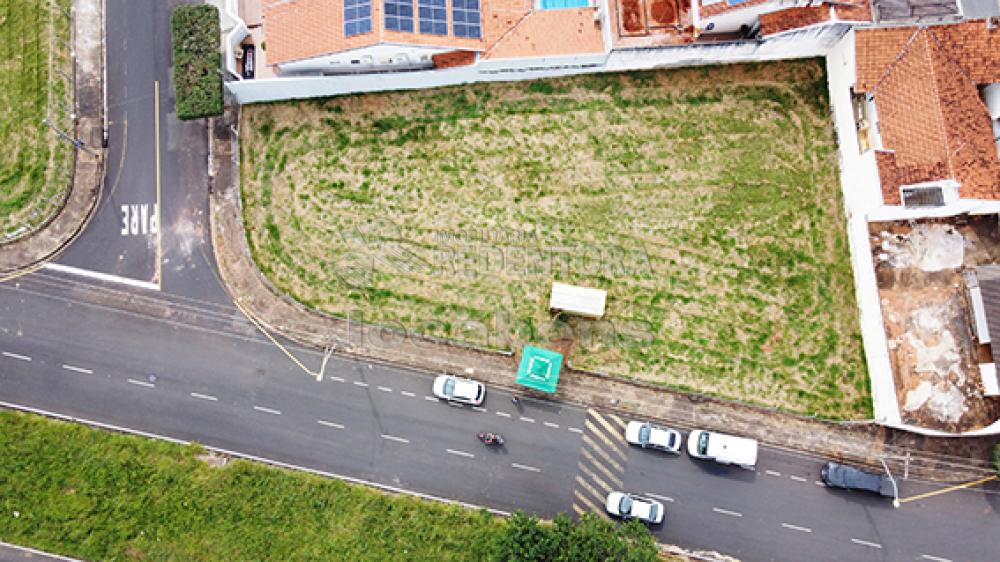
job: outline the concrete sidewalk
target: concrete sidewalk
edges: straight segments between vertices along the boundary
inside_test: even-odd
[[[882,428],[871,423],[830,423],[620,379],[564,369],[555,400],[615,411],[628,418],[654,419],[683,428],[704,428],[753,437],[768,445],[881,468],[880,457],[885,458],[896,475],[906,473],[912,478],[945,481],[969,481],[993,473],[987,458],[992,441],[928,438]],[[265,279],[251,258],[242,219],[238,154],[238,110],[232,107],[210,127],[211,177],[211,217],[213,243],[222,279],[236,302],[271,334],[279,334],[303,345],[430,372],[466,373],[492,387],[513,388],[517,358],[398,334],[313,311],[282,294]]]
[[[63,205],[49,221],[33,233],[8,243],[0,244],[0,281],[30,272],[57,255],[82,231],[97,205],[103,184],[105,152],[103,145],[105,104],[104,63],[104,4],[102,0],[74,0],[72,6],[75,61],[74,69],[76,117],[76,138],[83,141],[83,147],[75,151],[73,179],[71,189]]]

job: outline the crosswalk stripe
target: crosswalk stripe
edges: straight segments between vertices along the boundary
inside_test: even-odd
[[[586,449],[582,449],[582,455],[589,460],[592,465],[605,474],[607,478],[615,482],[619,486],[623,485],[620,476],[614,473],[592,456],[590,452]]]
[[[619,433],[623,435],[627,424],[623,419],[614,414],[606,414],[618,427]]]
[[[621,487],[622,483],[620,479],[614,479],[610,484],[589,468],[581,463],[578,467],[578,470],[588,478],[590,482],[594,484],[602,490],[605,494],[611,491],[616,487]]]
[[[622,448],[624,441],[620,442],[609,438],[588,420],[585,423],[590,435],[599,439],[605,443],[608,449],[613,450],[616,454],[623,462],[627,460],[624,452]]]
[[[599,500],[605,497],[610,490],[600,490],[596,488],[584,477],[578,474],[575,478],[576,485],[574,489],[575,492],[585,496],[589,494],[592,500]]]
[[[586,513],[589,512],[578,505],[579,504],[573,503],[573,508],[576,513],[581,516]]]
[[[591,417],[602,425],[610,435],[614,436],[618,440],[622,439],[623,435],[624,426],[617,428],[613,425],[601,414],[595,411],[591,410],[592,414]]]
[[[603,458],[608,463],[614,467],[615,471],[619,473],[624,472],[624,466],[612,458],[606,451],[606,450],[598,446],[590,437],[591,436],[584,434],[583,440],[585,444]]]
[[[576,505],[577,501],[585,508],[594,513],[603,514],[604,510],[593,502],[593,501],[579,493],[579,490],[573,492],[576,498],[573,505]]]

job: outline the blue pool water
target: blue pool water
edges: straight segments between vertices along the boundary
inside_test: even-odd
[[[589,0],[541,0],[541,9],[580,8],[589,6]]]

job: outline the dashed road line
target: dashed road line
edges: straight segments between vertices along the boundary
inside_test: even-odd
[[[925,554],[921,554],[921,558],[935,562],[953,562],[949,559]]]
[[[344,429],[344,425],[324,420],[317,420],[317,423],[321,425],[338,429]]]
[[[405,444],[409,443],[409,440],[404,438],[394,436],[386,434],[382,434],[381,437],[383,439],[397,442]]]
[[[650,493],[646,493],[645,495],[653,498],[656,499],[670,503],[676,502],[675,501],[675,499],[671,497],[660,495]]]
[[[487,410],[485,408],[478,406],[473,406],[472,409],[473,410],[484,413],[487,413]]]
[[[809,528],[800,526],[786,523],[781,523],[781,526],[788,529],[806,533],[810,533],[813,531]]]
[[[573,427],[568,427],[567,429],[572,432],[573,432],[581,434],[583,433],[583,430],[579,428]]]
[[[404,396],[411,397],[415,397],[416,395],[415,393],[407,391],[401,391],[401,394]]]
[[[328,377],[331,381],[340,382],[345,382],[345,379],[340,377],[334,376],[330,376]]]
[[[254,405],[253,409],[258,411],[274,415],[281,415],[281,411],[265,407]]]
[[[66,364],[63,364],[62,367],[65,370],[86,374],[93,374],[93,370]]]
[[[548,427],[558,429],[559,427],[559,425],[555,423],[545,421],[547,422],[543,422],[543,426],[544,425]]]
[[[149,388],[155,388],[155,385],[152,383],[129,378],[127,381],[128,383]]]
[[[737,512],[719,508],[713,506],[712,510],[715,512],[726,515],[734,517],[743,517],[742,513]]]
[[[31,357],[19,354],[3,351],[2,355],[9,358],[28,362],[33,361]]]
[[[377,388],[379,391],[388,392],[392,393],[392,389],[388,387],[382,386],[377,386]]]
[[[882,545],[880,544],[863,540],[854,538],[851,538],[851,542],[864,546],[877,549],[881,549]]]
[[[191,392],[189,396],[200,399],[210,401],[216,401],[219,399],[214,396],[203,394],[195,392]]]
[[[497,410],[496,415],[503,417],[510,418],[511,416],[511,414],[506,412],[498,411]]]
[[[428,401],[432,401],[436,402],[440,400],[438,398],[433,396],[426,395],[425,394],[424,399]]]
[[[529,423],[535,423],[535,419],[526,417],[524,416],[520,416],[520,420]]]
[[[769,470],[764,470],[767,475],[779,477],[781,476],[781,473],[777,471]]]
[[[353,381],[353,384],[360,387],[368,387],[369,385],[368,383],[360,381]]]
[[[514,468],[518,469],[533,472],[537,472],[535,473],[541,472],[541,469],[536,467],[521,464],[517,463],[513,463],[510,465]]]
[[[788,477],[792,480],[800,482],[806,482],[807,480],[806,478],[799,476],[791,475]]]
[[[825,487],[825,483],[821,482],[823,481],[815,481],[814,484],[818,486]]]
[[[474,454],[459,450],[450,449],[446,449],[446,452],[453,455],[460,456],[468,458],[475,458]]]

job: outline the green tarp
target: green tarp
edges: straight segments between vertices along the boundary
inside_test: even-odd
[[[524,346],[522,356],[515,383],[550,394],[556,391],[562,360],[562,355],[556,352],[532,346]]]

